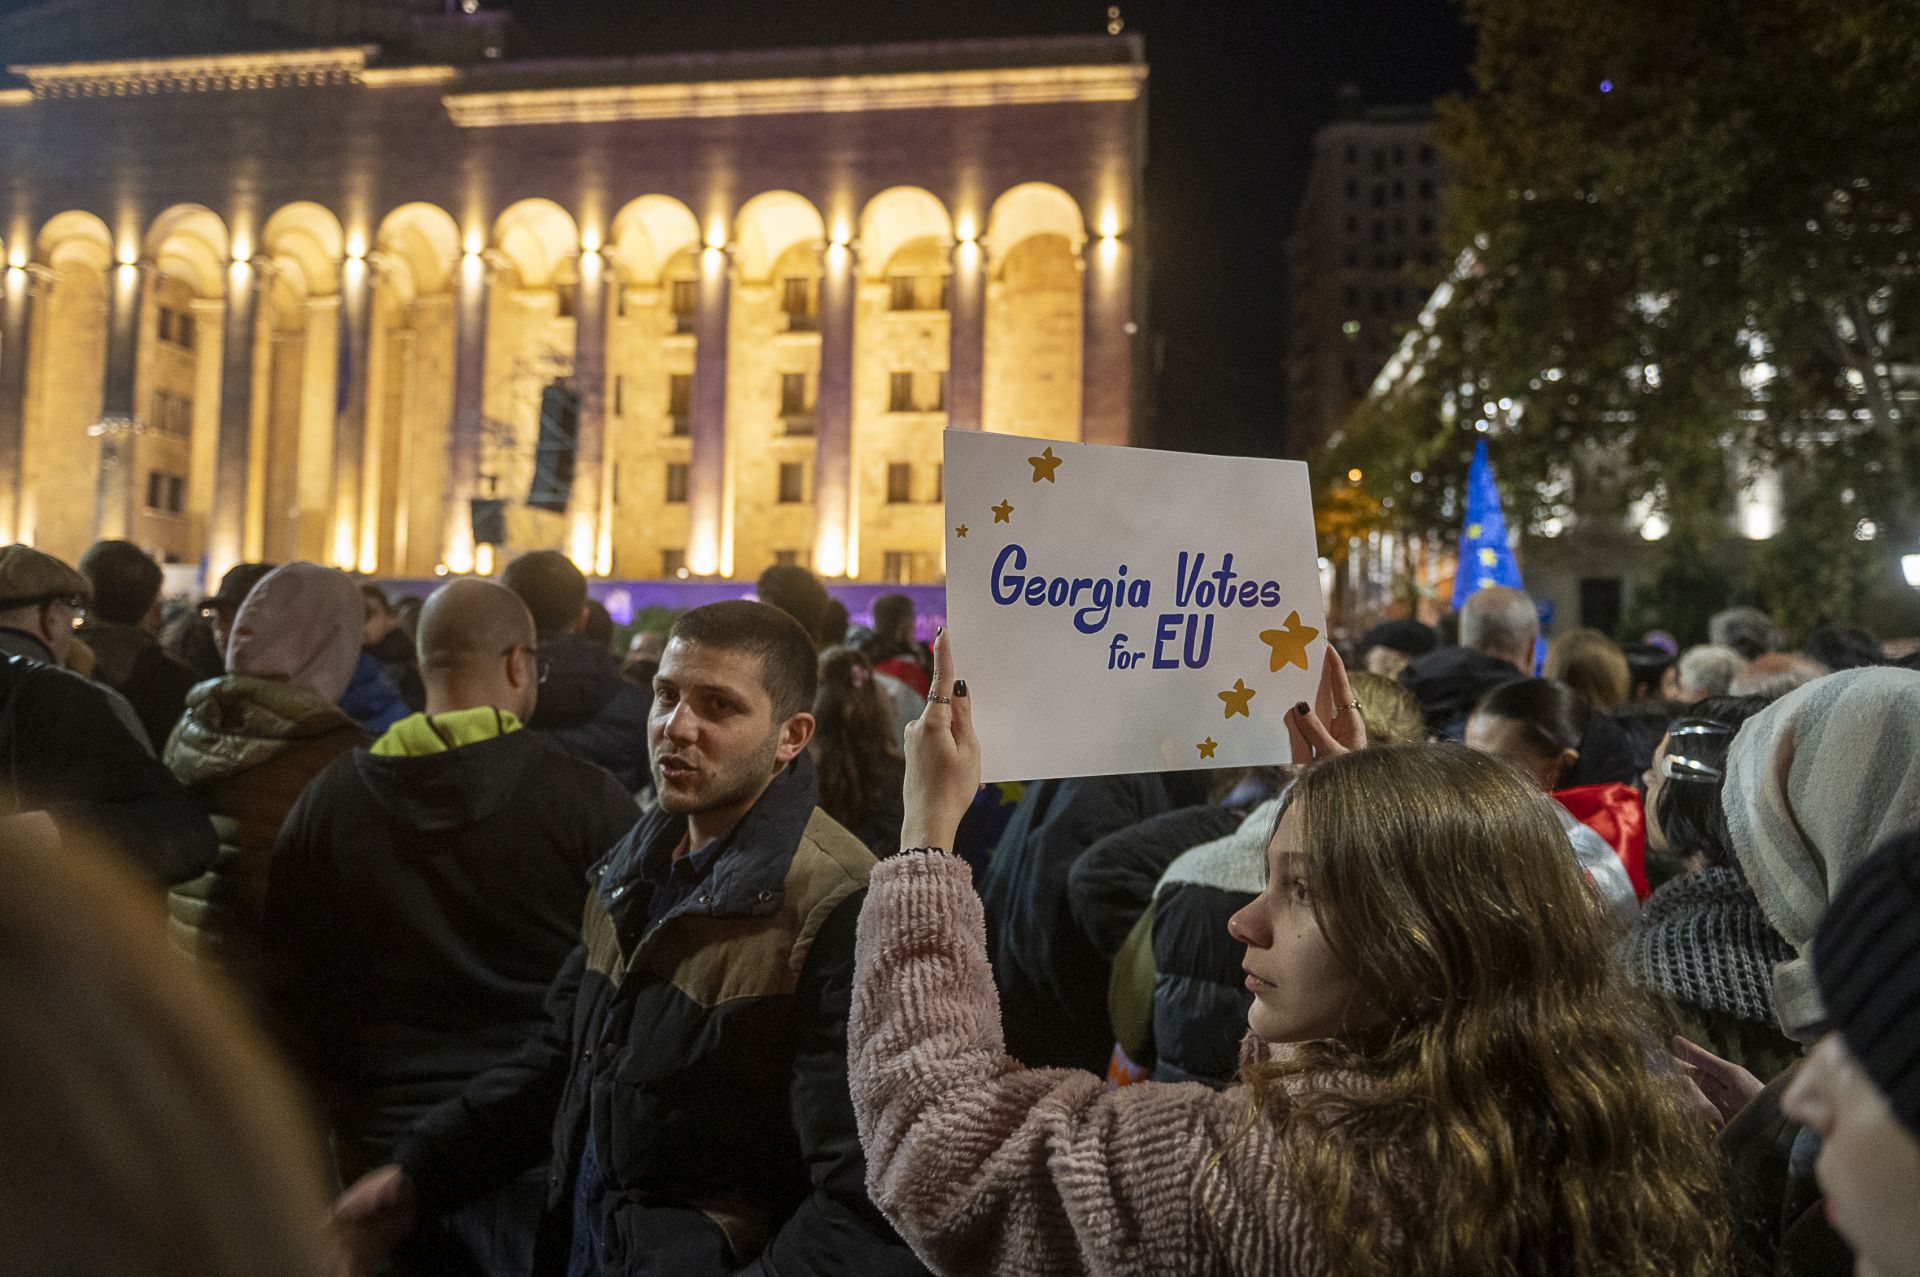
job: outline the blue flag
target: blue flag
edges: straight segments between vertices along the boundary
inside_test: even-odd
[[[1451,608],[1457,613],[1468,597],[1479,589],[1496,586],[1524,589],[1518,565],[1509,542],[1498,490],[1488,456],[1486,440],[1478,441],[1469,473],[1464,527],[1459,546],[1459,559]]]

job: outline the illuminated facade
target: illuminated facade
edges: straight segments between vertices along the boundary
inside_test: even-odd
[[[1075,38],[564,62],[516,61],[489,42],[494,24],[439,63],[397,57],[378,41],[265,53],[167,54],[13,64],[0,91],[0,532],[71,559],[96,536],[123,536],[216,576],[236,560],[302,557],[392,578],[489,569],[496,555],[553,546],[601,577],[749,576],[783,560],[862,580],[928,581],[943,574],[939,431],[948,425],[1110,443],[1131,441],[1145,67],[1131,38]],[[529,504],[543,400],[564,391],[573,483],[553,509]],[[504,501],[497,521],[472,516],[486,498]]]

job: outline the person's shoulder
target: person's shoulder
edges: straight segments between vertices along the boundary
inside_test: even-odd
[[[790,881],[799,877],[826,895],[841,888],[856,890],[865,888],[877,861],[872,852],[859,838],[820,808],[815,806],[797,846]]]

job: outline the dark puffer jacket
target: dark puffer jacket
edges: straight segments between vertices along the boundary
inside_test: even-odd
[[[1255,808],[1232,834],[1194,848],[1172,863],[1156,891],[1151,925],[1155,974],[1153,997],[1154,1079],[1161,1081],[1199,1081],[1223,1087],[1234,1080],[1252,996],[1243,983],[1245,945],[1231,938],[1227,920],[1256,897],[1263,886],[1266,847],[1271,837],[1279,804],[1274,799]]]
[[[1170,810],[1202,801],[1212,777],[1204,771],[1045,780],[1029,784],[987,867],[982,890],[990,955],[1001,998],[1007,1052],[1030,1067],[1074,1067],[1104,1073],[1115,1039],[1107,1011],[1111,961],[1092,942],[1072,913],[1068,882],[1081,857],[1104,836]]]
[[[855,925],[874,858],[855,838],[816,809],[817,786],[810,759],[802,752],[745,816],[694,891],[648,927],[651,888],[639,869],[649,851],[671,850],[685,834],[685,820],[656,810],[611,854],[587,900],[581,945],[567,961],[548,998],[551,1023],[511,1064],[479,1077],[462,1096],[428,1114],[396,1151],[430,1212],[458,1207],[539,1163],[551,1167],[533,1272],[564,1274],[573,1237],[576,1183],[588,1142],[606,1189],[591,1216],[602,1243],[599,1273],[695,1276],[742,1271],[786,1276],[918,1273],[925,1271],[871,1204],[847,1081],[847,1040]]]
[[[0,779],[13,810],[46,811],[67,836],[84,831],[103,837],[164,887],[196,876],[212,862],[219,846],[204,806],[128,731],[107,701],[107,692],[68,670],[23,656],[0,656]]]
[[[260,939],[271,856],[282,824],[307,784],[335,758],[368,739],[351,718],[314,692],[292,684],[244,675],[231,675],[197,685],[188,696],[187,711],[166,746],[165,763],[206,804],[219,840],[219,851],[207,872],[169,892],[170,935],[183,950],[216,966],[257,994],[263,986]]]
[[[571,752],[607,769],[631,794],[649,783],[648,721],[652,692],[623,678],[609,650],[575,633],[546,633],[539,636],[540,656],[546,673],[529,727],[546,733]]]
[[[1401,683],[1418,699],[1428,731],[1455,741],[1463,739],[1467,717],[1488,691],[1503,684],[1521,679],[1526,676],[1512,663],[1464,647],[1443,647],[1411,663],[1401,675]]]
[[[1241,814],[1214,802],[1185,807],[1157,815],[1100,839],[1074,866],[1068,879],[1072,913],[1096,948],[1110,960],[1117,955],[1154,897],[1158,884],[1170,865],[1189,849],[1229,834],[1239,826]]]

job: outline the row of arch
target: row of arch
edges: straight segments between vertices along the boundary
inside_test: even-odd
[[[131,536],[102,518],[109,488],[90,438],[119,411],[160,426],[117,459],[132,477],[176,476],[178,487],[157,497],[179,517],[169,544],[152,546],[176,559],[310,556],[369,571],[412,572],[446,555],[449,487],[461,477],[447,455],[456,403],[463,283],[476,269],[492,276],[480,364],[503,365],[500,342],[538,342],[584,276],[609,277],[666,311],[669,286],[701,281],[713,249],[726,249],[727,272],[740,285],[821,284],[823,249],[847,247],[859,281],[881,282],[895,269],[943,275],[961,245],[995,283],[1012,269],[1075,299],[1009,328],[1018,347],[1072,328],[1073,363],[1038,375],[1053,388],[1074,382],[1073,416],[1078,420],[1079,298],[1071,279],[1092,236],[1077,200],[1056,185],[1031,181],[1001,193],[981,220],[919,187],[897,186],[874,195],[850,224],[831,224],[812,201],[792,191],[763,192],[705,226],[685,202],[663,195],[639,196],[601,225],[545,198],[527,198],[466,229],[446,208],[420,201],[393,208],[369,231],[345,223],[323,204],[301,201],[277,209],[256,231],[195,203],[165,209],[141,234],[118,237],[93,212],[65,211],[0,248],[8,263],[39,274],[25,377],[18,372],[21,333],[7,331],[0,354],[0,399],[18,393],[17,498],[7,532],[69,554],[103,529]],[[241,482],[245,512],[229,545],[210,534],[213,506]],[[489,415],[537,416],[537,401],[498,405],[492,368],[479,395]],[[135,321],[114,318],[131,267],[146,281]],[[601,526],[598,544],[572,547],[606,571],[609,527]],[[114,354],[116,323],[136,325],[130,354]],[[248,441],[239,470],[215,461],[238,438]],[[1058,430],[1062,402],[1059,394],[1035,411]],[[527,296],[548,296],[551,309],[522,320]],[[687,543],[688,532],[665,528],[657,547]],[[96,493],[95,502],[45,499],[51,492]],[[1102,246],[1114,243],[1112,213],[1100,216]],[[350,398],[354,436],[335,433]],[[1019,264],[1044,249],[1044,270]],[[676,453],[643,456],[665,466]],[[11,405],[0,401],[0,435]]]

